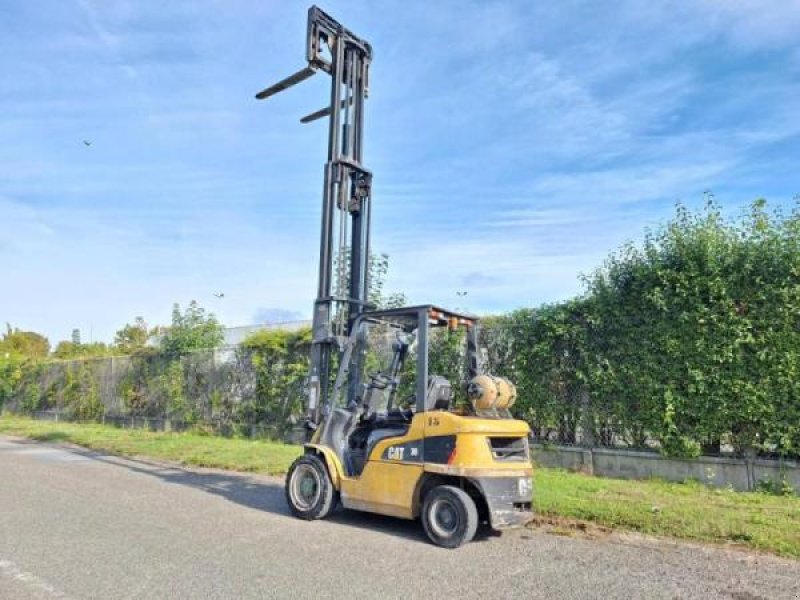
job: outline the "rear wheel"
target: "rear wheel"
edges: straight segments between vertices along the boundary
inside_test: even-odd
[[[472,540],[476,532],[478,524],[478,511],[475,503],[468,493],[457,487],[446,485],[440,485],[430,490],[425,496],[422,511],[422,522],[426,533],[431,541],[436,545],[447,548],[456,548]]]
[[[307,454],[295,460],[287,475],[285,485],[285,495],[291,511],[296,517],[306,520],[322,519],[329,515],[335,504],[335,492],[325,464],[317,455]]]

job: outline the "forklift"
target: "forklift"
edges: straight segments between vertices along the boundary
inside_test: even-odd
[[[367,98],[372,47],[316,6],[309,8],[306,43],[306,67],[255,95],[264,100],[321,72],[331,76],[329,105],[300,119],[303,124],[328,117],[328,156],[325,164],[317,298],[314,303],[311,352],[304,426],[307,433],[304,454],[293,463],[286,477],[285,495],[292,514],[304,520],[325,519],[340,502],[345,508],[409,519],[420,519],[431,542],[444,548],[456,548],[471,540],[482,522],[497,530],[521,526],[531,520],[533,486],[527,424],[510,416],[517,392],[510,380],[487,373],[479,342],[479,323],[477,317],[427,304],[380,310],[368,303],[372,173],[362,164],[364,105]],[[438,335],[458,336],[463,342],[463,381],[450,381],[440,373],[430,373],[431,341]]]

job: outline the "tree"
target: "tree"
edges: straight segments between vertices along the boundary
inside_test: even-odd
[[[224,328],[218,321],[213,313],[207,313],[194,299],[182,313],[179,304],[175,303],[173,307],[171,325],[161,338],[160,347],[165,354],[179,356],[191,351],[201,349],[213,349],[220,345],[224,338]]]
[[[377,254],[371,253],[368,262],[368,279],[367,302],[378,309],[395,308],[407,305],[407,297],[401,292],[385,293],[384,288],[389,269],[390,260],[389,255],[385,253]],[[349,293],[349,275],[350,249],[346,248],[343,258],[338,255],[334,266],[335,290],[336,295],[340,297],[347,297]],[[337,276],[343,271],[342,277]]]
[[[45,358],[49,354],[50,348],[50,343],[46,337],[35,332],[29,331],[23,331],[17,328],[13,328],[7,322],[6,327],[6,332],[0,342],[0,351],[4,354],[15,355],[28,358]]]
[[[406,305],[408,302],[406,296],[401,292],[384,293],[384,288],[389,269],[389,255],[384,253],[379,254],[371,254],[369,262],[369,278],[368,301],[371,304],[380,309],[397,308]]]
[[[146,343],[150,336],[150,332],[142,316],[136,317],[133,324],[128,323],[122,328],[116,332],[114,343],[115,349],[124,354],[131,354],[140,350],[145,347]]]

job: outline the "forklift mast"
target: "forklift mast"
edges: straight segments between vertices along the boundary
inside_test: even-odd
[[[301,123],[308,123],[329,116],[328,153],[324,174],[317,297],[314,303],[306,420],[309,429],[315,429],[321,421],[321,408],[327,405],[330,391],[332,355],[343,350],[355,320],[367,307],[369,265],[372,173],[362,165],[364,102],[368,95],[368,77],[372,54],[372,47],[317,7],[312,5],[308,13],[306,52],[307,66],[256,94],[256,99],[263,100],[299,83],[321,71],[331,76],[330,98],[327,106],[302,118]]]

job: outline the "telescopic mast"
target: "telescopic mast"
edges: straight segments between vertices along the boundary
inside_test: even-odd
[[[306,416],[308,427],[315,430],[321,419],[321,408],[327,405],[331,378],[331,359],[333,352],[343,348],[354,320],[367,306],[372,173],[362,165],[364,102],[368,95],[368,77],[372,54],[371,46],[344,27],[316,6],[312,6],[308,13],[306,53],[307,66],[255,95],[258,100],[266,99],[299,83],[321,71],[331,76],[329,105],[304,117],[300,121],[306,123],[329,116],[328,152],[324,170],[318,285],[312,321],[312,342]]]

